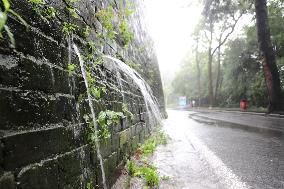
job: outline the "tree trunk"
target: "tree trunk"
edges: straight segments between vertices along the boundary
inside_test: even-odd
[[[208,83],[209,81],[208,86],[209,100],[210,106],[211,108],[214,104],[213,89],[212,70],[212,63],[213,59],[212,50],[213,31],[213,24],[211,18],[210,21],[211,19],[210,24],[210,38],[208,52]]]
[[[271,44],[270,34],[270,30],[268,22],[267,4],[267,0],[255,0],[255,9],[256,15],[257,29],[259,48],[261,55],[261,60],[263,68],[266,83],[268,91],[269,99],[269,112],[282,110],[282,107],[281,91],[279,73],[276,63],[275,55]]]
[[[195,51],[196,55],[196,61],[197,73],[197,77],[198,93],[198,107],[200,106],[201,96],[201,88],[200,73],[200,68],[199,61],[198,52],[199,40],[197,37],[196,42],[196,53]]]
[[[218,62],[217,69],[217,75],[215,88],[215,92],[214,99],[215,103],[217,102],[218,92],[218,91],[220,84],[221,67],[221,47],[219,44],[218,51],[218,57],[217,64]],[[220,45],[220,41],[219,39],[219,43]]]

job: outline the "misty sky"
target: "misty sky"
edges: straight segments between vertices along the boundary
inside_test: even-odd
[[[196,25],[201,17],[202,5],[198,5],[198,0],[145,0],[146,8],[146,21],[148,30],[154,41],[161,71],[163,75],[173,75],[179,68],[181,60],[185,57],[186,53],[190,51],[194,48],[194,43],[191,35]],[[244,25],[249,25],[252,21],[252,16],[243,16],[236,28],[233,34],[230,39],[239,35],[242,33],[242,29]]]
[[[179,64],[186,53],[190,50],[193,45],[192,40],[190,36],[201,15],[201,8],[196,5],[189,0],[145,0],[147,10],[146,11],[148,30],[154,41],[159,61],[160,68],[163,73],[168,72],[174,73],[173,72],[178,69]]]

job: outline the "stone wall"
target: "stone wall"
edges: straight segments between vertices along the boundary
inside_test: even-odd
[[[79,68],[73,75],[69,73],[67,66],[71,63],[79,67],[78,56],[69,48],[68,39],[72,40],[82,50],[87,47],[88,40],[94,42],[100,50],[105,54],[117,57],[126,62],[130,62],[149,83],[160,105],[162,112],[164,111],[164,100],[159,70],[153,46],[143,23],[143,2],[135,2],[132,6],[134,13],[126,20],[135,36],[126,49],[119,33],[118,22],[118,15],[128,2],[117,0],[100,1],[94,0],[82,0],[74,3],[74,8],[78,15],[76,19],[66,8],[68,0],[46,0],[46,4],[39,7],[53,7],[56,11],[56,16],[49,20],[35,11],[33,6],[25,0],[10,0],[13,9],[30,25],[27,29],[17,18],[10,15],[7,23],[14,35],[16,47],[12,49],[6,32],[0,42],[0,189],[24,189],[43,188],[48,189],[65,188],[71,189],[86,188],[86,184],[91,182],[95,185],[101,185],[101,174],[94,149],[87,143],[86,130],[88,124],[84,116],[90,113],[86,99],[80,100],[80,96],[86,91]],[[122,105],[127,104],[129,111],[133,113],[133,119],[127,118],[121,119],[119,124],[112,124],[109,128],[111,136],[107,141],[101,141],[101,147],[107,179],[108,187],[113,183],[125,158],[129,157],[138,144],[143,142],[149,133],[149,121],[143,98],[139,89],[131,79],[122,74],[121,79],[117,78],[117,73],[107,63],[102,63],[92,70],[96,85],[105,87],[106,91],[100,99],[94,100],[94,106],[96,114],[105,110],[122,111]],[[106,39],[99,41],[97,34],[105,30],[102,25],[102,21],[95,16],[96,13],[107,8],[109,6],[113,7],[114,18],[112,22],[116,33],[116,38],[112,40]],[[63,31],[64,22],[76,24],[78,28],[71,34],[67,36]],[[91,34],[87,37],[82,34],[88,24]]]

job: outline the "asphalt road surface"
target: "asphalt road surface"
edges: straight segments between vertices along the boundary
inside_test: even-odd
[[[252,131],[245,129],[228,126],[220,126],[213,122],[201,123],[189,118],[189,115],[197,112],[168,110],[169,117],[164,123],[164,129],[169,134],[172,139],[168,145],[159,147],[153,158],[154,163],[162,174],[172,177],[169,181],[161,183],[161,188],[232,188],[236,189],[257,188],[263,189],[278,188],[284,188],[284,138],[282,134],[263,131]]]
[[[247,113],[244,117],[236,112],[232,113],[216,112],[197,112],[168,110],[168,119],[164,120],[163,127],[165,131],[171,138],[165,146],[159,146],[150,160],[154,166],[156,166],[160,176],[167,176],[171,179],[161,181],[159,188],[164,189],[246,189],[250,188],[255,189],[277,189],[284,188],[284,137],[281,131],[281,124],[284,128],[283,118],[275,118],[251,116]],[[228,123],[224,124],[215,120],[221,120],[225,121],[246,123],[262,128],[279,128],[272,132],[267,129],[249,129],[245,126],[238,126]],[[141,179],[133,178],[131,181],[130,189],[143,189],[145,184]],[[118,189],[125,188],[126,176],[122,175],[113,188]],[[202,122],[198,119],[197,118],[202,118]],[[205,121],[206,117],[211,118]]]

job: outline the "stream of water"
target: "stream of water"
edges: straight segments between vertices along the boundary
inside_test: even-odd
[[[116,67],[118,69],[123,73],[130,77],[139,88],[143,96],[145,103],[148,115],[152,121],[150,122],[154,123],[156,121],[155,120],[159,123],[161,123],[162,117],[159,109],[158,104],[154,95],[150,87],[140,74],[126,64],[120,60],[116,58],[106,55],[103,57],[112,61]],[[154,114],[154,118],[150,115]],[[153,126],[153,124],[149,124],[152,126]]]
[[[153,127],[155,122],[161,123],[162,118],[159,109],[158,104],[155,97],[154,96],[150,87],[142,77],[137,72],[120,60],[110,56],[104,56],[104,58],[110,60],[117,69],[117,78],[119,80],[121,79],[121,75],[118,71],[120,71],[132,79],[134,82],[139,88],[143,96],[146,108],[150,121],[150,126]],[[87,76],[84,64],[84,62],[81,57],[79,50],[75,44],[73,44],[73,48],[75,52],[79,59],[81,72],[82,74],[87,91],[87,96],[92,118],[95,131],[95,142],[97,154],[98,159],[99,159],[102,176],[103,184],[104,189],[107,189],[106,178],[104,168],[103,159],[101,154],[98,136],[98,131],[95,113],[91,95],[89,89],[89,85],[87,80]],[[121,90],[123,90],[121,80],[117,82],[120,84]],[[124,100],[124,95],[123,97],[123,102]],[[154,118],[151,116],[154,115]]]
[[[95,131],[95,142],[97,154],[98,159],[99,159],[102,176],[103,184],[104,189],[107,189],[105,173],[104,168],[103,159],[100,150],[100,148],[98,136],[98,132],[96,118],[94,108],[92,101],[92,98],[89,89],[89,85],[87,79],[86,71],[84,65],[84,63],[82,59],[79,51],[76,45],[74,43],[73,46],[74,50],[78,57],[79,58],[80,66],[84,81],[87,91],[87,93],[88,101],[91,112],[93,123],[93,124]]]

